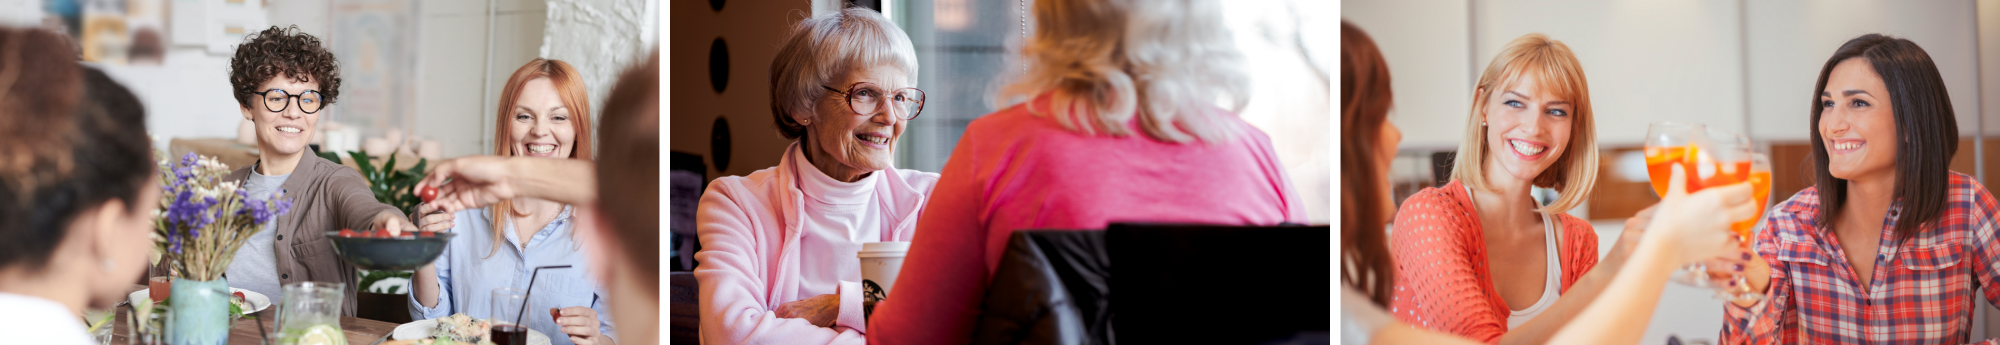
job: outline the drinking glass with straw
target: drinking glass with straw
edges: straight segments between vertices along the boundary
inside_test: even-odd
[[[528,289],[524,290],[508,288],[498,288],[493,290],[491,326],[492,342],[497,345],[526,345],[528,335],[524,317],[529,298],[540,269],[570,269],[571,265],[556,265],[554,266],[539,266],[532,271]]]

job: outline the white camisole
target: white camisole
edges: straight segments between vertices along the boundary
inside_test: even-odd
[[[1560,277],[1562,273],[1556,240],[1557,234],[1553,227],[1555,220],[1549,214],[1543,213],[1542,217],[1544,222],[1546,263],[1545,282],[1543,292],[1537,302],[1522,310],[1511,310],[1507,322],[1510,330],[1520,326],[1546,310],[1560,297]],[[1465,186],[1468,195],[1473,194],[1469,186]]]

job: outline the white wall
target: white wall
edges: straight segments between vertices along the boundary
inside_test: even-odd
[[[649,29],[658,27],[658,0],[549,0],[546,27],[539,52],[541,56],[568,62],[583,75],[590,99],[594,120],[618,75],[628,67],[644,60],[657,43],[658,32]]]
[[[1743,108],[1738,10],[1736,1],[1581,1],[1527,0],[1478,2],[1475,6],[1476,44],[1479,74],[1507,43],[1523,35],[1538,32],[1565,43],[1583,65],[1590,91],[1600,145],[1641,145],[1648,123],[1667,120],[1700,122],[1716,128],[1741,132]]]
[[[486,60],[487,0],[441,0],[420,2],[419,94],[414,135],[442,142],[446,157],[486,152],[485,145],[491,135],[488,99],[481,94],[484,80],[480,68]],[[234,138],[241,115],[230,93],[227,79],[229,55],[209,53],[200,48],[172,47],[163,66],[103,66],[109,75],[132,89],[148,107],[148,128],[161,139],[217,137]],[[533,58],[541,44],[544,2],[528,0],[496,0],[498,6],[494,61],[520,61],[504,68],[494,84],[498,85],[518,64]],[[327,39],[326,0],[306,0],[295,2],[280,2],[267,9],[271,25],[299,25],[304,32]],[[507,29],[524,27],[533,28],[532,34],[511,34]]]
[[[1372,34],[1390,63],[1397,101],[1392,121],[1405,129],[1405,148],[1454,148],[1463,134],[1472,81],[1499,49],[1518,36],[1537,31],[1569,45],[1584,65],[1591,88],[1601,142],[1607,145],[1637,145],[1648,123],[1670,119],[1706,123],[1713,127],[1746,133],[1761,141],[1805,139],[1811,85],[1826,57],[1844,41],[1864,33],[1877,32],[1910,39],[1923,46],[1938,65],[1950,91],[1964,134],[1974,134],[1979,106],[1975,60],[1975,8],[1968,2],[1812,1],[1697,1],[1673,2],[1541,0],[1506,0],[1471,3],[1463,1],[1351,1],[1343,3],[1343,17]]]
[[[490,154],[499,97],[507,78],[522,65],[538,57],[543,41],[548,4],[545,0],[491,0],[491,24],[487,19],[489,0],[450,0],[425,3],[423,54],[420,58],[424,76],[420,93],[427,95],[418,104],[420,111],[416,134],[442,142],[448,157],[473,154]],[[491,43],[490,57],[487,49],[489,38]]]
[[[1808,140],[1810,109],[1814,83],[1827,58],[1845,41],[1866,33],[1879,33],[1908,39],[1918,44],[1932,57],[1945,81],[1962,134],[1975,134],[1980,99],[1977,92],[1975,8],[1972,2],[1813,1],[1786,0],[1782,1],[1750,1],[1746,4],[1751,14],[1747,32],[1749,52],[1752,136],[1764,140]]]
[[[1455,149],[1462,137],[1470,105],[1470,96],[1476,73],[1472,70],[1469,7],[1466,1],[1435,0],[1400,1],[1346,1],[1342,3],[1342,17],[1368,33],[1389,63],[1394,101],[1389,121],[1403,129],[1403,148]]]

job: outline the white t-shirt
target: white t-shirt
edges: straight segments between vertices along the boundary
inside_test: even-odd
[[[65,345],[87,345],[96,344],[87,331],[81,317],[57,302],[39,297],[6,293],[0,293],[0,313],[0,344],[42,344]]]
[[[805,197],[801,207],[802,219],[800,249],[802,268],[798,297],[805,298],[837,292],[840,281],[861,282],[858,254],[863,243],[880,241],[885,225],[883,221],[884,210],[875,188],[882,174],[895,172],[878,171],[852,183],[838,181],[811,165],[804,156],[803,149],[794,151],[799,188]]]

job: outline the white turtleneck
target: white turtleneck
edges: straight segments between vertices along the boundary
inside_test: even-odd
[[[802,146],[791,157],[797,164],[798,187],[805,196],[801,209],[803,221],[800,250],[802,279],[798,296],[802,298],[837,293],[840,281],[861,282],[860,266],[857,256],[863,242],[880,242],[886,223],[882,220],[884,210],[876,191],[877,182],[885,172],[877,171],[855,182],[841,182],[827,175],[808,162],[803,152],[806,148]]]

